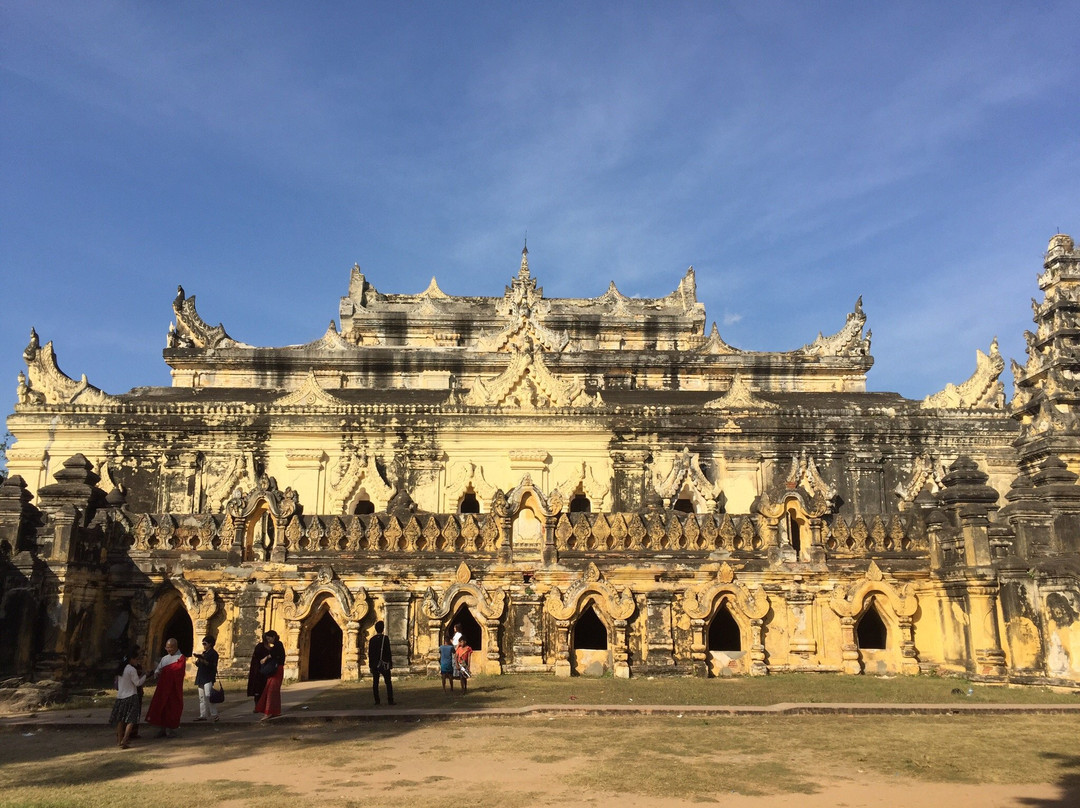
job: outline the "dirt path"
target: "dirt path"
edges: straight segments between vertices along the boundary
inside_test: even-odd
[[[77,785],[113,785],[125,789],[187,795],[204,792],[207,784],[227,784],[228,797],[200,804],[236,807],[266,805],[266,794],[276,794],[276,802],[344,807],[388,802],[406,808],[450,803],[469,808],[570,805],[675,808],[715,802],[733,808],[796,807],[803,808],[924,808],[1067,806],[1069,798],[1055,785],[977,785],[929,783],[859,772],[814,772],[801,780],[796,793],[782,793],[753,759],[731,762],[744,768],[747,781],[757,781],[760,794],[685,789],[680,797],[649,792],[650,753],[628,762],[625,782],[604,781],[590,775],[596,768],[595,753],[555,747],[546,734],[546,721],[489,722],[476,719],[442,722],[394,722],[362,726],[333,724],[189,727],[176,740],[143,740],[132,750],[120,751],[110,746],[106,728],[44,729],[23,733],[5,733],[0,739],[10,751],[2,765],[36,762],[34,771],[53,772],[52,783],[66,771]],[[687,777],[702,763],[686,759]]]

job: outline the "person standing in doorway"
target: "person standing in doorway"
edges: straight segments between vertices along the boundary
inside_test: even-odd
[[[159,662],[153,674],[156,680],[156,687],[146,717],[146,722],[160,727],[157,737],[174,736],[179,726],[183,709],[183,680],[185,675],[186,657],[179,651],[178,642],[174,637],[166,641],[165,654]]]
[[[392,656],[389,640],[384,633],[385,623],[381,620],[375,623],[375,635],[369,640],[368,655],[369,668],[371,673],[374,701],[376,705],[380,705],[379,684],[379,677],[382,676],[386,687],[388,705],[395,705],[391,680]]]
[[[264,636],[264,642],[268,647],[267,653],[260,661],[260,672],[265,678],[265,686],[259,698],[255,711],[263,713],[264,717],[260,721],[266,721],[281,714],[281,688],[283,679],[286,656],[284,648],[276,631],[270,630]]]
[[[468,686],[468,682],[471,677],[470,664],[472,649],[468,644],[464,637],[460,637],[455,653],[455,661],[460,677],[462,693],[467,693]]]
[[[198,691],[200,715],[195,721],[206,721],[211,718],[216,722],[219,718],[216,706],[209,700],[217,674],[219,655],[214,647],[216,640],[215,636],[209,635],[202,639],[203,652],[194,654],[197,668],[195,682]]]
[[[444,644],[439,647],[440,661],[440,671],[444,693],[447,689],[447,685],[449,682],[449,690],[453,694],[454,686],[455,669],[454,660],[454,653],[455,649],[451,643],[451,639],[448,634],[445,638]]]

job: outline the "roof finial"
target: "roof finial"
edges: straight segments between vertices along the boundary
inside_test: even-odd
[[[528,253],[527,246],[527,230],[523,247],[521,263],[519,273],[519,278],[528,278],[530,274],[527,257]]]

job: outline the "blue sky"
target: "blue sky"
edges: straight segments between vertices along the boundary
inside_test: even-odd
[[[1023,338],[1047,240],[1059,229],[1080,238],[1080,49],[1076,45],[1080,4],[1072,3],[504,3],[287,3],[7,2],[0,3],[0,258],[3,267],[0,378],[10,412],[30,326],[54,343],[62,370],[114,393],[170,381],[161,357],[177,283],[196,296],[201,315],[242,341],[262,345],[300,344],[322,336],[357,261],[380,292],[418,293],[434,275],[449,294],[499,295],[517,267],[526,230],[532,270],[550,297],[597,296],[613,281],[628,295],[659,296],[672,291],[690,264],[697,270],[699,299],[727,342],[750,350],[790,350],[839,329],[860,294],[874,335],[868,388],[919,398],[968,377],[996,334],[1006,358],[1024,359]]]

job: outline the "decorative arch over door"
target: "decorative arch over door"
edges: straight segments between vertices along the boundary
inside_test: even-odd
[[[285,593],[284,614],[287,629],[285,679],[292,680],[306,678],[309,672],[312,631],[328,614],[341,631],[341,679],[358,680],[364,662],[361,658],[360,624],[369,610],[367,591],[361,587],[354,593],[339,579],[331,566],[327,565],[320,569],[315,579],[303,590],[298,593],[288,586]]]
[[[472,571],[463,561],[458,568],[453,582],[440,594],[430,587],[425,594],[422,605],[423,612],[428,619],[429,637],[428,666],[433,672],[438,670],[438,649],[451,625],[452,617],[465,607],[480,626],[483,639],[481,653],[473,657],[473,671],[497,675],[502,672],[502,652],[500,644],[500,626],[507,600],[506,592],[501,589],[492,594],[472,579]]]
[[[636,609],[634,597],[628,588],[618,589],[605,580],[596,565],[590,562],[579,580],[570,586],[564,595],[557,587],[552,587],[545,600],[544,611],[555,620],[557,629],[555,675],[569,676],[574,672],[570,634],[572,626],[590,606],[609,631],[607,659],[614,676],[618,678],[630,678],[627,626]]]
[[[743,647],[747,649],[749,661],[745,668],[750,675],[763,675],[768,672],[763,637],[763,622],[770,609],[770,599],[761,586],[753,590],[736,581],[733,569],[726,561],[719,569],[715,580],[687,590],[683,598],[683,610],[690,619],[692,630],[691,655],[695,665],[707,675],[713,675],[707,635],[710,625],[722,608],[726,608],[738,627]]]
[[[888,582],[875,561],[871,561],[863,579],[835,591],[830,601],[831,608],[840,617],[842,637],[842,667],[845,673],[854,674],[863,673],[869,660],[881,663],[882,672],[919,673],[919,662],[914,640],[914,616],[918,608],[918,599],[909,583],[898,588]],[[870,609],[874,609],[885,628],[886,648],[879,650],[860,647],[857,638],[858,625]]]

